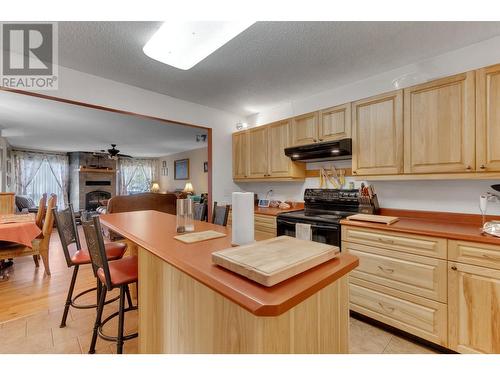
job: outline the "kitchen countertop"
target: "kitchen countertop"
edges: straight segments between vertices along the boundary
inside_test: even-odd
[[[397,222],[389,225],[369,222],[356,221],[344,219],[339,223],[346,225],[374,229],[438,237],[450,239],[476,242],[500,245],[500,238],[486,234],[481,234],[481,219],[480,215],[417,211],[395,210],[386,210],[382,209],[381,214],[391,216],[396,216],[400,218]],[[499,219],[496,217],[488,217],[488,220]]]
[[[173,238],[176,234],[176,216],[156,211],[137,211],[133,212],[109,214],[100,216],[102,225],[109,228],[200,282],[254,314],[258,316],[275,316],[280,315],[353,270],[359,263],[358,258],[349,254],[342,254],[337,258],[329,261],[271,287],[265,287],[213,264],[211,257],[212,252],[225,249],[231,247],[231,229],[201,221],[195,221],[195,231],[214,230],[227,234],[226,237],[190,244],[186,244]]]

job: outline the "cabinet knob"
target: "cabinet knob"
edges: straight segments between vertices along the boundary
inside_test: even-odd
[[[466,170],[470,171],[471,169],[472,171],[472,168],[469,164],[466,168]]]
[[[452,266],[451,269],[455,271],[457,270],[457,267],[456,266]]]
[[[324,140],[325,139],[321,139],[321,137],[319,140],[320,142]]]
[[[355,175],[356,173],[357,175],[357,171],[353,170],[352,173],[353,174]]]
[[[480,169],[486,169],[485,165],[483,163],[480,167]]]
[[[317,142],[318,140],[317,139],[313,139],[313,142]]]

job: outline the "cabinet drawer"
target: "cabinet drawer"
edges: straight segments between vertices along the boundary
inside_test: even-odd
[[[342,239],[345,241],[367,245],[372,245],[392,250],[444,259],[446,259],[447,247],[447,240],[442,238],[431,237],[408,234],[396,232],[368,229],[351,226],[342,225]]]
[[[447,305],[420,297],[416,296],[364,281],[351,276],[350,279],[350,309],[379,321],[443,346],[447,346]]]
[[[277,226],[276,221],[276,216],[254,214],[254,220],[255,230],[258,231],[270,233],[274,235],[276,235],[276,230]]]
[[[471,242],[452,240],[448,240],[448,248],[449,260],[473,265],[483,266],[491,268],[500,269],[500,246]]]
[[[342,250],[355,255],[359,258],[359,266],[351,272],[352,276],[371,282],[379,284],[419,296],[429,298],[441,302],[447,302],[447,262],[443,260],[415,255],[369,246],[346,242],[342,242]]]

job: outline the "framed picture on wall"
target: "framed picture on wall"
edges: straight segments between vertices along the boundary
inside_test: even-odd
[[[182,159],[178,160],[174,160],[174,179],[177,180],[188,180],[189,178],[189,159]]]
[[[208,171],[208,161],[205,161],[204,164],[204,172],[207,173]]]

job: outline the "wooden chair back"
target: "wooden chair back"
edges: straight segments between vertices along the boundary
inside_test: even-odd
[[[54,224],[54,218],[53,209],[56,207],[57,203],[57,196],[53,193],[50,198],[48,200],[46,212],[44,221],[42,229],[42,234],[44,238],[46,238],[50,239]]]
[[[217,202],[214,202],[214,205],[212,215],[212,223],[218,225],[226,226],[227,225],[229,210],[229,206],[227,205],[221,206],[217,206]]]
[[[43,228],[43,223],[47,208],[47,193],[44,193],[41,198],[39,203],[38,210],[37,212],[35,221],[37,226],[41,229]]]

